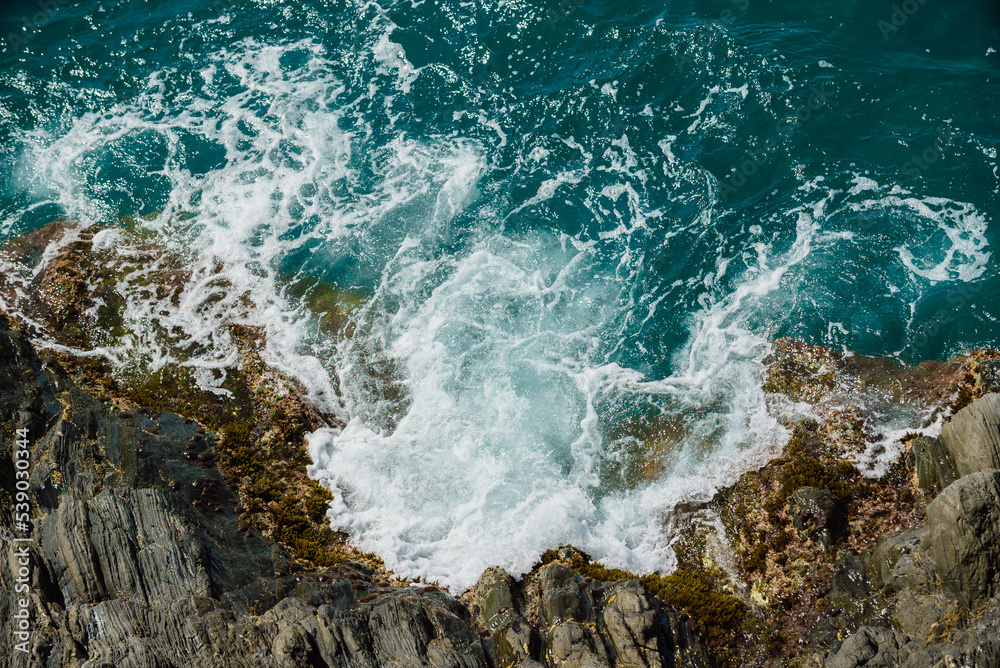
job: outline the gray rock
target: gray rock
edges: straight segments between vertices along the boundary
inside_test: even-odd
[[[489,568],[481,575],[475,589],[475,603],[478,608],[478,615],[485,627],[491,631],[505,625],[521,616],[515,604],[512,591],[512,584],[510,576],[500,568]]]
[[[958,412],[943,426],[940,438],[951,457],[958,477],[988,469],[1000,468],[1000,394],[990,393],[976,400]]]
[[[620,668],[645,668],[649,666],[660,666],[666,663],[662,653],[664,642],[662,635],[663,630],[660,624],[653,600],[639,580],[631,579],[618,584],[607,592],[602,618],[606,634],[614,651],[615,667]]]
[[[945,489],[927,507],[927,529],[922,545],[937,564],[941,580],[946,589],[954,593],[970,608],[1000,592],[1000,470],[993,469],[966,475]]]
[[[994,668],[1000,665],[1000,638],[994,633],[994,638],[966,652],[965,657],[965,663],[972,668]]]
[[[925,526],[919,526],[914,528],[881,537],[866,555],[866,569],[871,583],[887,597],[910,587],[916,591],[927,591],[933,584],[936,578],[936,565],[922,548],[927,530]]]
[[[824,668],[890,668],[897,668],[906,657],[905,647],[910,639],[898,631],[882,628],[865,626],[860,628],[856,633],[845,640],[837,652],[827,658],[824,664]]]
[[[957,618],[960,604],[956,601],[939,593],[921,593],[908,589],[904,589],[894,596],[890,603],[891,613],[890,618],[893,626],[910,637],[923,640],[933,639],[939,626],[946,626],[945,620]]]
[[[476,620],[456,599],[435,587],[405,588],[378,586],[369,567],[348,561],[325,573],[300,571],[288,576],[289,565],[276,546],[252,530],[240,529],[232,507],[235,497],[216,469],[199,467],[184,457],[185,443],[197,433],[197,427],[175,415],[151,411],[125,416],[78,390],[53,363],[46,368],[23,336],[9,330],[0,315],[0,432],[23,426],[31,430],[33,499],[31,609],[34,628],[28,654],[17,653],[6,665],[52,668],[199,668],[323,666],[350,668],[543,668],[671,666],[675,668],[706,668],[711,664],[691,624],[651,596],[638,579],[606,584],[583,578],[561,563],[550,564],[533,577],[531,607],[542,621],[541,634],[524,618],[526,588],[497,568],[485,572],[476,590]],[[12,638],[18,564],[9,551],[0,560],[0,633]],[[0,490],[14,488],[10,439],[0,441]],[[0,527],[9,535],[13,528],[12,504],[0,504]],[[208,489],[213,503],[192,505]],[[214,435],[198,434],[210,448]]]
[[[497,668],[509,668],[539,657],[539,640],[535,631],[523,617],[514,598],[513,583],[509,575],[499,568],[491,568],[484,572],[476,586],[475,597],[477,620],[490,634],[490,648],[494,663]]]
[[[939,492],[956,480],[958,476],[956,472],[954,460],[949,449],[945,447],[941,440],[933,437],[920,436],[914,439],[911,444],[911,448],[914,458],[914,465],[918,483],[921,488],[927,490],[935,487]]]
[[[562,563],[555,562],[546,566],[539,572],[537,580],[540,591],[539,609],[541,618],[547,626],[553,626],[562,621],[572,620],[591,624],[595,622],[594,606],[590,595],[581,584],[583,579]]]
[[[902,664],[900,668],[961,668],[960,659],[963,651],[958,647],[950,643],[930,645],[926,648],[916,650],[908,656],[906,661]],[[955,658],[959,656],[959,662]]]
[[[14,652],[5,665],[56,668],[115,666],[122,668],[336,666],[367,668],[394,666],[452,666],[456,668],[486,668],[489,664],[482,642],[470,625],[467,611],[455,599],[438,590],[376,589],[363,565],[346,563],[333,573],[282,575],[286,562],[274,546],[254,531],[240,531],[232,507],[235,497],[215,469],[199,467],[183,457],[185,444],[198,427],[170,414],[152,411],[126,416],[79,391],[55,364],[40,361],[22,335],[10,330],[0,316],[0,432],[22,427],[30,430],[32,512],[30,606],[33,625],[29,654]],[[19,566],[9,550],[0,561],[0,633],[11,639],[17,603],[13,593]],[[0,490],[14,489],[11,439],[3,438],[0,449]],[[8,536],[13,530],[12,503],[0,504],[0,525]],[[198,510],[191,503],[211,487],[211,501]],[[215,437],[198,434],[210,448]]]
[[[523,618],[511,622],[492,633],[490,637],[490,644],[494,658],[494,664],[499,668],[506,668],[510,666],[519,665],[538,656],[539,654],[540,641],[535,630]]]
[[[609,668],[611,664],[599,637],[577,621],[567,621],[557,623],[549,629],[548,634],[550,650],[547,657],[551,668]]]
[[[596,618],[594,601],[582,578],[562,563],[555,562],[546,566],[538,573],[537,580],[539,595],[538,605],[540,616],[547,628],[546,636],[548,651],[546,658],[552,668],[588,668],[611,665],[604,644],[595,627]]]

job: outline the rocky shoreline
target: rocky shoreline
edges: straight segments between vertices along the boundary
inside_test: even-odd
[[[1000,667],[1000,393],[1000,354],[980,350],[962,358],[907,367],[786,340],[776,341],[765,384],[792,437],[782,454],[719,492],[711,502],[677,513],[685,538],[676,545],[680,568],[672,574],[639,577],[595,563],[571,546],[550,551],[519,581],[494,568],[459,599],[431,584],[402,582],[325,525],[328,492],[305,477],[304,434],[331,421],[304,401],[292,381],[266,372],[255,352],[259,333],[234,327],[240,363],[224,382],[226,396],[200,391],[193,379],[172,368],[130,384],[97,358],[65,353],[69,347],[95,347],[119,335],[121,293],[142,288],[127,267],[106,261],[88,232],[44,253],[66,228],[57,223],[0,247],[6,265],[25,267],[0,279],[0,297],[24,319],[0,318],[0,519],[6,558],[0,568],[0,617],[5,638],[15,638],[19,564],[13,556],[16,434],[29,434],[31,507],[30,652],[8,651],[11,666],[451,666],[580,668],[593,666]],[[903,434],[886,453],[881,408],[901,404],[942,423],[939,437]],[[142,279],[167,292],[181,271],[164,261]],[[321,297],[332,327],[338,327],[337,294],[330,288]],[[39,356],[30,340],[41,337],[56,344]],[[863,468],[879,456],[887,463],[881,475]]]

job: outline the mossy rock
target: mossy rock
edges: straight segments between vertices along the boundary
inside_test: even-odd
[[[690,568],[683,567],[668,575],[648,575],[641,578],[649,591],[673,607],[687,612],[707,627],[717,627],[723,629],[734,629],[740,623],[747,612],[747,605],[737,596],[722,591],[718,583],[704,573]]]
[[[682,567],[667,576],[655,574],[640,576],[621,569],[609,568],[597,562],[593,562],[587,554],[570,546],[564,546],[556,550],[547,550],[533,570],[537,571],[543,566],[558,560],[566,561],[570,567],[580,575],[604,582],[613,582],[624,579],[639,578],[650,592],[672,607],[686,612],[708,628],[735,629],[748,610],[740,598],[722,590],[721,582],[705,573],[689,567]]]

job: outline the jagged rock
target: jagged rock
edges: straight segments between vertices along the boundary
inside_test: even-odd
[[[607,593],[602,617],[607,635],[614,651],[615,667],[620,668],[642,668],[666,664],[662,652],[664,644],[663,631],[656,612],[654,603],[642,583],[635,579],[629,579],[617,585]]]
[[[944,446],[940,439],[926,436],[919,436],[912,441],[911,448],[914,458],[914,464],[918,485],[925,490],[933,487],[940,491],[955,481],[958,477],[950,450]]]
[[[943,427],[940,438],[954,461],[956,473],[960,477],[982,470],[1000,468],[1000,394],[992,393],[983,396],[956,413]]]
[[[970,643],[960,638],[953,642],[947,642],[931,645],[914,650],[900,668],[994,668],[1000,664],[1000,640],[987,641],[977,645],[978,639]]]
[[[29,654],[17,653],[9,665],[48,667],[195,668],[331,666],[357,668],[451,667],[468,668],[574,668],[616,666],[708,667],[707,654],[684,619],[652,597],[638,579],[607,584],[581,576],[561,562],[541,568],[532,581],[532,607],[544,625],[542,638],[524,616],[524,588],[499,569],[487,570],[476,589],[477,626],[490,634],[486,643],[473,628],[470,612],[453,597],[434,587],[409,588],[378,585],[369,566],[347,561],[321,573],[296,569],[272,542],[239,521],[232,507],[237,498],[217,470],[186,458],[192,441],[207,450],[216,445],[215,436],[188,420],[158,410],[119,411],[81,392],[55,363],[39,359],[23,335],[10,330],[0,316],[0,428],[28,428],[31,434],[32,543],[31,613],[34,625]],[[12,592],[19,566],[9,550],[0,562],[0,632],[10,635],[17,603]],[[15,482],[10,438],[0,443],[0,490],[6,495]],[[0,503],[0,526],[8,537],[13,527],[12,503]]]
[[[467,612],[455,599],[435,589],[420,594],[410,589],[375,589],[363,565],[346,564],[338,571],[352,580],[327,583],[306,572],[285,576],[285,560],[271,543],[253,531],[240,530],[232,505],[236,498],[216,470],[185,459],[185,444],[198,439],[210,448],[214,437],[175,415],[153,411],[122,413],[79,391],[56,364],[38,359],[25,338],[0,318],[0,419],[4,435],[16,428],[29,429],[32,498],[30,607],[33,625],[29,653],[14,652],[7,665],[57,667],[87,666],[224,668],[230,666],[346,666],[369,667],[426,665],[483,668],[489,665],[482,643],[470,626]],[[0,564],[0,628],[10,638],[17,604],[13,594],[19,565],[9,549]],[[16,481],[9,437],[0,442],[0,494],[6,497]],[[14,528],[9,497],[0,509],[4,535],[10,536]],[[192,505],[196,499],[211,499],[198,510]],[[357,601],[355,590],[372,593]]]
[[[897,668],[909,654],[905,648],[910,639],[898,631],[882,628],[864,626],[856,633],[845,640],[838,651],[826,659],[823,668],[888,668]]]
[[[938,592],[924,593],[905,588],[894,596],[890,606],[891,610],[890,619],[894,627],[912,638],[939,640],[938,628],[943,631],[947,628],[947,624],[941,624],[945,620],[958,618],[960,603]]]
[[[548,634],[550,649],[548,656],[551,668],[608,668],[610,663],[599,638],[587,628],[575,621],[561,622],[550,628]]]
[[[475,589],[475,603],[478,608],[478,613],[484,624],[488,629],[493,630],[505,625],[521,616],[516,607],[513,597],[510,576],[500,568],[488,568],[480,577]]]
[[[582,578],[564,564],[556,562],[548,565],[540,571],[537,580],[540,591],[540,616],[547,626],[553,626],[562,621],[573,620],[585,623],[593,623],[595,619],[593,600],[586,588],[581,586]]]
[[[546,658],[551,668],[593,668],[610,665],[603,641],[593,628],[596,619],[594,602],[581,577],[564,564],[556,562],[546,566],[538,573],[537,582],[539,590],[539,615],[547,627],[547,644],[549,649]]]
[[[927,530],[925,526],[919,526],[914,528],[881,537],[867,554],[866,567],[871,583],[887,597],[907,588],[924,591],[935,581],[936,565],[922,548]]]
[[[514,599],[511,577],[500,568],[490,568],[484,572],[476,586],[475,599],[480,624],[490,633],[490,647],[492,651],[494,664],[499,668],[510,668],[538,657],[538,639],[536,633],[523,617]]]
[[[491,646],[495,654],[494,662],[498,668],[505,668],[509,666],[520,665],[538,655],[539,640],[535,631],[525,620],[521,619],[504,626],[492,634],[490,638]]]
[[[945,489],[927,508],[927,531],[923,541],[923,548],[932,555],[944,586],[957,595],[971,608],[1000,591],[1000,470],[993,469],[966,475]]]
[[[988,668],[1000,666],[1000,638],[995,638],[991,640],[983,643],[971,650],[965,652],[965,664],[974,668]]]

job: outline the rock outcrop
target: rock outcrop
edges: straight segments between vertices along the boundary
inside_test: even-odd
[[[954,465],[957,476],[963,476],[990,468],[1000,468],[1000,393],[989,393],[956,413],[949,422],[943,426],[940,438]]]
[[[479,666],[494,668],[879,666],[1000,668],[1000,367],[1000,352],[986,351],[917,366],[850,355],[788,339],[775,340],[764,389],[777,402],[807,402],[811,415],[781,417],[792,436],[782,454],[723,490],[710,502],[678,510],[677,572],[639,577],[602,566],[569,547],[549,551],[520,582],[493,568],[461,602],[439,588],[395,581],[375,556],[359,553],[325,521],[329,493],[305,477],[304,434],[330,421],[260,359],[261,332],[230,326],[238,364],[228,371],[219,395],[201,390],[183,364],[151,374],[138,367],[127,377],[95,357],[65,351],[95,349],[130,331],[122,311],[128,295],[171,301],[185,279],[161,249],[133,235],[130,254],[114,259],[95,245],[94,232],[58,222],[5,244],[1,252],[17,271],[0,274],[0,301],[16,306],[30,335],[61,351],[40,360],[23,334],[0,319],[0,579],[0,625],[8,639],[19,623],[22,598],[14,593],[27,571],[31,635],[28,654],[12,652],[10,666]],[[897,444],[905,454],[877,476],[872,463],[887,451],[881,419],[902,406],[913,415],[951,415],[938,438],[910,434]],[[30,528],[16,514],[16,430],[29,435]],[[350,300],[333,286],[303,286],[315,310],[341,314],[325,326],[337,330]],[[654,475],[659,462],[655,443],[642,476]],[[152,274],[129,271],[146,260],[156,262]]]
[[[1000,470],[989,469],[975,472],[963,477],[945,489],[927,508],[927,529],[922,546],[935,562],[943,586],[972,610],[1000,592]]]
[[[801,656],[800,665],[819,665],[825,668],[857,668],[861,666],[902,666],[906,668],[950,668],[955,665],[983,668],[1000,666],[1000,484],[1000,470],[995,468],[1000,431],[1000,394],[987,394],[961,410],[943,427],[941,439],[917,438],[912,445],[919,485],[943,490],[926,506],[926,522],[908,530],[881,537],[867,554],[867,571],[888,626],[862,626],[833,652]]]
[[[190,420],[148,409],[126,414],[79,391],[52,360],[39,360],[25,338],[0,321],[0,414],[4,419],[0,477],[4,497],[0,513],[6,553],[0,565],[0,610],[5,638],[12,638],[18,565],[12,539],[17,532],[11,514],[15,475],[11,450],[17,429],[27,430],[31,468],[30,592],[31,630],[29,653],[9,651],[7,665],[55,666],[405,666],[428,665],[477,667],[489,665],[480,638],[469,626],[469,612],[450,596],[434,587],[415,589],[383,586],[364,565],[346,562],[324,572],[289,571],[295,567],[267,539],[241,525],[235,510],[236,497],[207,457],[216,439]]]
[[[711,663],[684,616],[670,609],[651,595],[640,579],[628,578],[606,582],[582,576],[567,565],[580,553],[564,547],[562,560],[547,563],[517,584],[500,569],[489,569],[481,577],[475,589],[476,623],[488,633],[487,643],[494,666],[498,668],[529,668],[542,664],[555,668],[644,668],[658,666],[705,668]],[[538,631],[528,618],[538,621]]]

